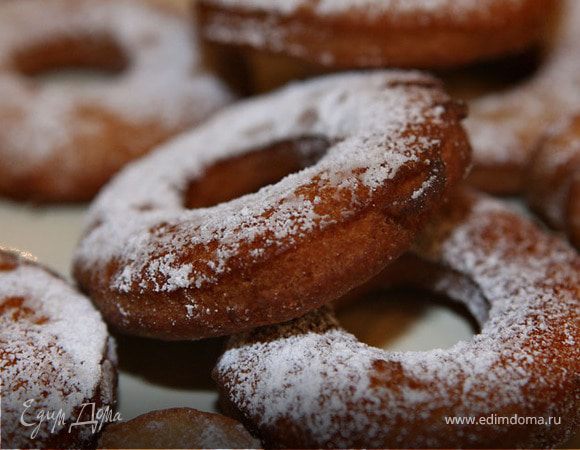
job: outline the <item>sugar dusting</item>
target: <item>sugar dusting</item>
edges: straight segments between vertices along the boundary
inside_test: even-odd
[[[490,16],[494,5],[499,2],[495,0],[346,0],[319,0],[314,2],[309,0],[206,0],[206,2],[229,8],[238,8],[244,10],[259,11],[270,11],[285,15],[290,15],[301,9],[312,9],[317,14],[328,16],[338,15],[351,12],[361,13],[370,17],[381,15],[388,15],[395,18],[406,17],[421,17],[422,22],[428,24],[430,20],[437,18],[445,18],[462,22],[474,16]],[[523,0],[501,0],[505,7],[506,3],[515,6],[521,4]]]
[[[68,148],[80,136],[83,140],[100,139],[110,119],[137,126],[148,124],[176,129],[196,123],[229,101],[231,96],[223,83],[205,71],[187,21],[146,3],[129,0],[76,1],[56,0],[43,3],[41,9],[35,0],[22,0],[17,2],[3,2],[0,8],[0,97],[2,101],[0,116],[4,124],[0,133],[3,159],[10,159],[13,171],[29,171],[51,157],[56,149]],[[98,42],[104,36],[112,39],[129,58],[129,68],[113,80],[84,86],[71,84],[41,85],[23,76],[13,65],[14,54],[61,39],[94,39]]]
[[[344,74],[294,85],[276,93],[242,103],[228,109],[194,131],[177,139],[126,169],[101,194],[91,208],[88,221],[90,230],[79,245],[76,254],[76,265],[100,276],[105,274],[108,260],[120,263],[110,288],[122,292],[137,292],[147,289],[164,292],[214,283],[231,269],[229,264],[243,246],[254,246],[253,256],[258,260],[266,249],[286,249],[315,229],[321,229],[353,213],[373,190],[394,178],[400,168],[425,159],[423,155],[441,144],[437,139],[417,138],[412,131],[429,121],[437,127],[449,99],[432,85],[433,80],[419,73],[394,71],[369,74]],[[278,142],[322,135],[332,144],[319,162],[255,193],[209,208],[188,210],[183,207],[183,193],[188,183],[202,176],[206,168],[220,161]],[[350,197],[349,207],[337,212],[329,211],[324,205],[342,196]],[[312,197],[301,194],[302,187],[316,186],[318,194]],[[184,263],[181,257],[194,251],[199,257]],[[186,312],[191,315],[196,308],[193,304]]]
[[[580,263],[576,253],[565,244],[545,235],[496,201],[479,199],[462,222],[428,255],[473,280],[490,303],[489,318],[483,321],[481,332],[468,342],[461,341],[450,349],[421,352],[388,352],[365,345],[339,327],[331,313],[322,310],[287,324],[262,329],[233,338],[217,365],[216,373],[223,390],[245,418],[263,432],[270,432],[281,422],[299,444],[340,447],[358,445],[377,447],[392,445],[431,447],[444,446],[448,430],[440,416],[478,416],[501,412],[563,415],[568,432],[578,419],[573,396],[552,404],[553,410],[537,410],[543,388],[566,393],[580,358],[578,320],[579,308]],[[485,445],[473,430],[457,429],[463,445]],[[520,445],[556,445],[547,427],[545,434]],[[477,310],[482,304],[474,295],[462,299]],[[510,232],[516,223],[522,234]],[[419,423],[414,429],[409,422]]]
[[[34,447],[50,435],[46,424],[42,426],[35,441],[28,439],[32,429],[23,427],[19,422],[24,409],[23,403],[30,399],[36,400],[25,418],[28,422],[36,421],[35,414],[40,411],[63,411],[68,421],[74,409],[94,396],[102,378],[109,376],[101,366],[107,347],[109,338],[105,324],[90,302],[75,291],[63,281],[39,267],[28,263],[22,263],[13,270],[0,270],[0,367],[2,374],[2,427],[3,439],[9,439],[10,446]],[[114,387],[109,383],[109,392],[103,392],[103,397],[111,399]],[[63,425],[57,424],[54,431],[59,432]],[[0,261],[5,257],[6,253],[0,253]]]
[[[498,164],[513,164],[523,166],[549,123],[577,111],[580,100],[580,16],[580,2],[573,0],[566,0],[563,4],[562,21],[542,65],[531,79],[515,87],[504,92],[490,94],[474,100],[470,105],[470,114],[465,123],[473,145],[475,164],[483,166]]]

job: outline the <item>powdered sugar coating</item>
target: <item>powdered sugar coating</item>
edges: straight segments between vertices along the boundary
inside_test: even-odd
[[[481,331],[468,342],[463,341],[446,350],[394,353],[367,346],[340,328],[331,314],[325,309],[285,325],[266,328],[233,338],[217,365],[215,374],[222,391],[248,422],[257,428],[273,445],[324,446],[366,446],[370,447],[401,446],[437,447],[454,446],[494,446],[493,442],[513,446],[548,446],[563,441],[579,422],[577,373],[580,360],[578,318],[580,310],[580,261],[577,254],[565,244],[546,235],[496,201],[478,199],[469,207],[466,217],[444,224],[432,236],[432,248],[420,250],[422,254],[466,276],[477,284],[489,302],[489,318],[483,322]],[[563,416],[562,426],[531,429],[445,426],[444,416],[465,416],[510,415],[514,413],[533,416]]]
[[[573,0],[565,0],[562,9],[562,20],[541,66],[532,78],[514,88],[502,92],[485,95],[471,102],[469,118],[465,122],[474,150],[474,163],[483,167],[492,167],[497,164],[523,167],[549,124],[563,116],[568,116],[577,110],[580,100],[580,11],[580,2]]]
[[[0,117],[4,125],[0,131],[2,159],[9,160],[13,173],[27,173],[54,157],[54,152],[69,148],[81,135],[84,140],[98,139],[107,128],[108,121],[115,120],[134,126],[146,124],[173,130],[198,122],[231,99],[231,94],[222,82],[205,71],[187,21],[145,2],[130,0],[77,1],[49,0],[42,3],[42,8],[35,0],[24,0],[16,2],[3,2],[0,8],[0,97],[2,101]],[[65,39],[101,40],[110,38],[122,51],[128,59],[128,69],[113,80],[85,85],[66,84],[42,85],[22,75],[14,64],[14,56],[20,52]],[[60,161],[61,166],[76,163],[76,159],[62,157]],[[101,111],[100,115],[90,112]]]
[[[313,230],[320,229],[352,214],[368,194],[396,176],[399,169],[420,161],[440,144],[437,139],[413,136],[412,130],[430,120],[436,125],[446,110],[447,97],[435,88],[431,78],[412,72],[379,72],[370,74],[344,74],[295,85],[273,94],[245,102],[228,109],[194,131],[177,139],[124,171],[102,193],[91,208],[88,221],[89,230],[76,251],[76,269],[91,271],[98,278],[106,269],[108,261],[117,260],[119,268],[112,278],[111,290],[118,292],[139,292],[148,289],[158,292],[170,292],[180,289],[214,284],[231,270],[229,263],[244,245],[253,244],[260,246],[252,253],[257,261],[266,250],[287,248]],[[185,190],[189,182],[203,176],[205,169],[216,163],[282,141],[322,135],[330,141],[330,148],[318,163],[257,192],[210,208],[187,210],[183,207]],[[345,194],[350,200],[349,209],[333,212],[325,211],[323,198],[336,191],[336,199]],[[193,248],[204,255],[203,261],[183,262],[181,256]],[[302,196],[301,188],[317,185],[320,196]],[[194,303],[184,314],[201,314]]]
[[[17,261],[14,268],[0,267],[0,366],[2,377],[2,446],[27,448],[40,445],[51,437],[50,428],[53,424],[43,423],[35,439],[30,439],[31,427],[23,427],[20,423],[20,416],[25,412],[24,401],[33,400],[32,406],[23,417],[27,423],[36,422],[36,413],[40,411],[56,413],[62,409],[65,420],[77,420],[70,414],[84,402],[94,398],[98,388],[100,397],[105,402],[113,402],[115,385],[111,365],[115,363],[114,349],[105,324],[91,303],[63,281],[40,267],[29,262],[19,260],[0,250],[0,266],[7,261]],[[58,434],[65,425],[57,422],[53,434]],[[90,426],[83,431],[90,433]]]
[[[496,1],[483,0],[322,0],[316,1],[302,0],[211,0],[211,3],[224,7],[275,12],[282,15],[290,15],[301,9],[312,9],[317,15],[330,16],[356,12],[372,17],[383,15],[387,15],[395,18],[420,16],[422,21],[427,24],[432,20],[443,17],[461,22],[470,18],[490,15]],[[505,4],[509,4],[515,7],[522,3],[522,0],[500,0]]]

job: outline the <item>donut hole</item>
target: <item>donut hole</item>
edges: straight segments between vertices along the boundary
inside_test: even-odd
[[[189,183],[186,189],[184,205],[188,208],[205,208],[229,201],[247,194],[255,193],[263,187],[276,183],[288,175],[297,172],[314,164],[325,154],[330,145],[327,139],[320,137],[308,137],[295,140],[281,141],[264,148],[254,150],[236,157],[221,161],[207,168],[201,177]]]
[[[462,340],[468,340],[479,331],[479,326],[473,317],[465,307],[445,297],[428,292],[408,289],[377,291],[337,309],[337,316],[342,326],[361,341],[369,345],[391,351],[426,351],[438,348],[448,348]]]
[[[24,76],[40,84],[55,83],[61,81],[89,82],[108,81],[118,77],[129,68],[130,61],[126,53],[115,40],[107,36],[90,36],[83,38],[65,38],[44,42],[38,45],[20,50],[13,55],[12,62],[17,72]]]

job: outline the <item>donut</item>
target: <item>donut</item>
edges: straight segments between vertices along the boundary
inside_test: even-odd
[[[45,0],[40,9],[36,0],[22,0],[0,3],[0,161],[0,195],[18,199],[46,202],[68,202],[89,200],[109,178],[125,164],[178,133],[198,123],[232,99],[232,94],[224,84],[203,68],[198,50],[190,33],[188,21],[170,9],[150,2],[123,0]],[[110,80],[94,80],[90,83],[42,83],[36,75],[70,67],[103,70],[112,74]]]
[[[508,89],[483,95],[470,102],[470,113],[465,125],[473,146],[474,169],[470,176],[470,182],[474,186],[492,193],[501,194],[512,194],[525,192],[526,170],[531,156],[552,123],[577,112],[580,101],[580,11],[580,1],[568,0],[562,3],[561,21],[541,65],[530,77]]]
[[[388,0],[382,1],[368,0],[346,1],[324,0],[320,1],[298,0],[199,0],[198,5],[200,34],[205,41],[223,46],[248,48],[261,54],[277,55],[276,61],[287,62],[286,66],[310,66],[316,70],[390,67],[409,68],[448,68],[519,52],[539,42],[545,28],[546,17],[558,3],[553,0]]]
[[[247,430],[238,422],[230,418],[217,414],[203,412],[189,408],[176,408],[149,412],[127,422],[118,423],[108,426],[102,435],[99,442],[99,448],[228,448],[241,448],[254,449],[261,448],[260,442],[251,436]]]
[[[580,248],[580,114],[562,122],[550,132],[530,161],[527,195],[530,206],[553,226],[566,232],[575,246]]]
[[[100,315],[88,300],[51,272],[17,254],[0,249],[0,366],[2,377],[2,427],[1,440],[2,448],[81,448],[96,444],[98,427],[94,430],[88,425],[75,425],[80,418],[82,423],[90,418],[89,409],[94,405],[95,411],[114,412],[116,393],[116,360],[114,344]]]
[[[447,205],[440,219],[432,224],[419,238],[415,250],[418,257],[448,276],[429,279],[418,269],[423,281],[451,293],[450,298],[462,301],[473,313],[482,328],[470,341],[461,341],[450,348],[419,352],[390,352],[364,344],[340,327],[331,311],[325,308],[285,324],[260,328],[232,338],[213,372],[221,394],[247,425],[262,438],[266,446],[297,448],[544,448],[562,443],[580,423],[580,398],[579,367],[580,257],[568,244],[543,232],[527,219],[513,212],[499,201],[469,192],[462,192]],[[446,418],[473,417],[477,424],[450,424]],[[499,417],[514,418],[517,422],[487,422]],[[534,416],[537,422],[518,423],[522,418]],[[550,416],[560,421],[547,425]],[[388,276],[383,281],[389,286],[392,278]]]
[[[367,74],[343,74],[300,83],[224,110],[208,122],[127,168],[98,196],[89,213],[87,229],[75,253],[74,275],[111,325],[126,333],[166,339],[191,339],[230,334],[258,326],[293,319],[337,297],[371,277],[407,248],[416,232],[443,200],[447,192],[462,179],[469,160],[469,146],[460,122],[465,110],[446,95],[436,80],[418,73],[381,71]]]

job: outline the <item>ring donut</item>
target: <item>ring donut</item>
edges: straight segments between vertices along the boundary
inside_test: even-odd
[[[75,277],[102,311],[108,322],[125,332],[167,339],[191,339],[228,334],[297,317],[335,298],[371,277],[404,251],[428,216],[442,201],[448,189],[462,179],[469,159],[469,146],[460,124],[464,108],[449,99],[435,80],[416,72],[386,72],[347,74],[308,81],[227,109],[199,128],[128,168],[98,197],[89,215],[89,227],[77,250],[74,266]]]
[[[497,201],[464,192],[447,207],[445,218],[422,236],[417,254],[452,275],[431,281],[442,290],[452,290],[450,297],[465,302],[480,323],[481,331],[469,341],[462,341],[448,349],[423,352],[390,352],[365,345],[340,327],[330,311],[323,309],[287,324],[262,328],[232,338],[225,353],[218,361],[214,375],[223,396],[251,429],[255,430],[267,445],[291,448],[397,448],[514,447],[543,448],[563,442],[580,422],[578,367],[580,359],[578,316],[580,308],[580,257],[567,244],[542,232],[528,220],[514,213]],[[560,417],[561,423],[493,426],[447,424],[444,417],[465,417],[486,418],[492,416]],[[456,283],[457,277],[467,279],[463,286]]]
[[[168,9],[150,3],[127,0],[45,0],[40,8],[36,0],[21,0],[0,3],[0,161],[0,196],[39,201],[80,201],[90,199],[120,167],[176,134],[198,123],[231,99],[231,95],[221,81],[204,71],[186,20]],[[81,85],[73,83],[40,83],[34,75],[71,67],[102,69],[118,73],[114,79]]]
[[[83,412],[83,403],[93,403],[95,408],[115,410],[116,360],[114,344],[100,315],[88,300],[74,290],[62,280],[41,267],[12,253],[0,249],[0,365],[2,376],[2,448],[83,448],[95,444],[98,436],[93,433],[90,426],[72,426]],[[61,420],[47,420],[40,423],[39,414],[56,416],[60,412]]]
[[[566,232],[575,246],[580,248],[580,114],[565,121],[549,134],[531,160],[530,165],[528,187],[528,199],[531,206],[538,212],[553,226]]]
[[[174,408],[170,409],[149,412],[127,422],[114,424],[107,427],[100,439],[98,448],[150,448],[176,448],[191,449],[195,448],[204,449],[208,448],[255,449],[261,448],[261,443],[250,435],[248,431],[238,422],[228,417],[216,414],[202,412],[189,408]]]
[[[474,169],[470,176],[471,184],[487,191],[500,194],[508,194],[519,193],[525,190],[526,175],[529,159],[538,146],[551,123],[576,113],[580,100],[580,11],[580,2],[573,0],[565,0],[562,9],[562,20],[551,45],[540,67],[529,79],[507,90],[484,95],[470,102],[469,117],[465,123],[474,151]]]
[[[263,52],[286,56],[321,68],[338,69],[367,68],[371,67],[434,68],[453,67],[520,51],[536,43],[542,35],[546,16],[558,2],[551,0],[441,0],[427,2],[422,0],[348,1],[324,0],[320,1],[300,0],[290,2],[286,0],[201,0],[198,5],[200,33],[206,41],[229,46],[246,47]]]

